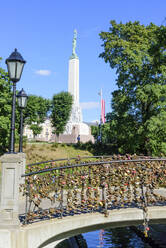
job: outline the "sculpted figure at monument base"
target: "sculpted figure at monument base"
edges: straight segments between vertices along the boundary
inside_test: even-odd
[[[69,122],[74,123],[78,123],[82,122],[82,114],[80,106],[74,105],[73,104],[71,114]]]

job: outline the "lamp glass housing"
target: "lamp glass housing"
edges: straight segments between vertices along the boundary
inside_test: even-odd
[[[24,65],[25,64],[19,61],[8,61],[7,64],[8,69],[9,77],[12,81],[17,82],[20,80]]]
[[[20,53],[17,52],[17,49],[15,49],[15,51],[9,56],[10,57],[6,59],[6,62],[8,70],[9,78],[14,82],[16,82],[20,80],[22,73],[24,65],[26,62],[22,57]]]
[[[24,108],[27,106],[27,99],[28,97],[23,89],[18,93],[17,97],[18,99],[18,103],[19,107],[23,109]]]

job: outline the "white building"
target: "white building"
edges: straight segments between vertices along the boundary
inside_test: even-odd
[[[42,130],[40,134],[39,134],[35,137],[34,138],[33,133],[32,131],[27,124],[27,126],[25,126],[23,135],[27,137],[28,140],[34,140],[32,139],[43,141],[53,141],[55,135],[53,133],[54,128],[52,126],[50,119],[46,119],[44,123],[40,124],[40,125],[42,128]]]

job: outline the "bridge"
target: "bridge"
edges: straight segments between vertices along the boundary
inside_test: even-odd
[[[145,237],[148,235],[149,223],[166,223],[166,191],[165,187],[166,169],[166,158],[157,158],[130,156],[119,156],[87,157],[55,160],[27,165],[25,174],[25,154],[19,154],[6,154],[1,157],[2,165],[1,197],[0,206],[0,247],[15,248],[23,247],[28,248],[54,247],[61,240],[81,233],[108,227],[116,227],[134,225],[143,225]]]

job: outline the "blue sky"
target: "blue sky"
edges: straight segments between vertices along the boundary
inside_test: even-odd
[[[6,69],[5,60],[16,47],[27,62],[24,68],[21,80],[17,84],[18,91],[23,87],[28,94],[35,94],[51,99],[53,95],[62,91],[67,91],[68,83],[68,64],[69,58],[72,52],[73,29],[77,29],[78,35],[76,51],[80,61],[80,102],[83,107],[83,117],[84,121],[91,121],[99,119],[100,114],[99,99],[98,93],[101,87],[103,91],[103,97],[106,102],[106,112],[110,112],[111,92],[115,90],[116,86],[115,82],[116,78],[114,71],[110,69],[109,65],[105,64],[104,60],[98,57],[102,50],[101,46],[102,42],[99,37],[100,31],[108,31],[110,20],[122,21],[124,23],[137,20],[146,25],[152,22],[160,26],[166,16],[166,0],[118,0],[114,1],[110,0],[55,0],[7,0],[1,2],[0,11],[1,15],[0,42],[0,55],[3,59],[0,66]]]

